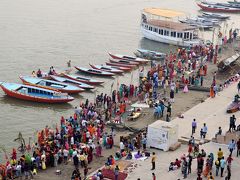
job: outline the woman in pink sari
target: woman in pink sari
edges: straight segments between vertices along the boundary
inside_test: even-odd
[[[101,157],[102,149],[102,147],[100,143],[98,141],[97,143],[96,152],[96,156],[99,157]]]
[[[97,129],[97,140],[99,140],[101,135],[101,130],[99,126]]]

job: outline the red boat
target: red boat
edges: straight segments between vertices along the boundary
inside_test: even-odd
[[[203,3],[197,3],[197,4],[202,10],[212,12],[221,12],[234,13],[238,13],[240,12],[240,8],[236,8],[230,7],[221,6],[213,4]]]
[[[131,68],[118,66],[113,67],[115,66],[110,66],[118,69],[119,69],[125,72],[131,71]]]
[[[54,91],[46,89],[33,86],[26,85],[14,83],[3,83],[0,85],[3,90],[8,96],[13,97],[19,99],[30,101],[45,103],[65,103],[74,100],[74,98],[66,94],[64,94],[58,91]]]
[[[141,64],[144,64],[149,62],[149,60],[141,58],[130,56],[127,55],[113,54],[109,52],[108,54],[114,59],[118,59],[125,60],[132,62],[137,62]]]
[[[132,69],[136,67],[135,65],[126,64],[120,63],[106,62],[106,66],[107,65],[115,67],[122,67],[131,68]]]
[[[85,83],[91,85],[99,85],[104,83],[105,82],[94,79],[80,76],[75,75],[71,75],[63,73],[61,75],[67,78],[77,81]]]
[[[129,61],[128,60],[116,59],[115,60],[111,59],[110,59],[109,61],[113,63],[116,63],[127,64],[136,66],[140,64],[141,63]]]

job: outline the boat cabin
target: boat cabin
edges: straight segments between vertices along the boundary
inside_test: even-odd
[[[53,96],[53,92],[49,91],[46,90],[46,91],[39,88],[35,88],[25,87],[23,86],[19,88],[15,91],[19,91],[17,92],[24,94],[34,95],[34,94],[38,96],[42,95],[43,96]]]
[[[145,37],[149,39],[161,42],[166,43],[185,46],[183,42],[184,41],[188,41],[190,42],[185,45],[189,45],[191,41],[193,45],[196,43],[195,40],[198,40],[198,29],[195,27],[182,23],[179,22],[177,17],[183,15],[183,13],[170,10],[153,8],[147,8],[142,11],[141,25],[141,29],[144,36]]]

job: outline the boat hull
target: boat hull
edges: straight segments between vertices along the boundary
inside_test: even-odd
[[[141,31],[143,36],[147,39],[163,43],[168,44],[184,47],[186,47],[193,46],[201,44],[201,41],[200,40],[190,41],[180,41],[173,38],[166,38],[166,36],[163,36],[151,31],[149,31],[145,29],[141,26]]]
[[[85,83],[91,85],[100,85],[104,83],[103,81],[94,81],[82,79],[73,78],[73,77],[66,74],[62,74],[62,76],[63,76],[70,79],[80,82]]]
[[[238,111],[239,111],[240,107],[240,103],[238,102],[232,102],[227,108],[227,113],[234,113]]]
[[[137,62],[135,62],[123,59],[116,60],[110,59],[109,61],[113,63],[117,63],[130,65],[137,66],[141,63]]]
[[[36,102],[43,103],[64,103],[69,102],[74,100],[74,98],[70,98],[66,99],[67,98],[62,99],[60,98],[58,99],[42,98],[34,96],[32,96],[25,94],[20,93],[16,91],[12,91],[7,89],[3,86],[1,86],[1,87],[6,94],[11,97],[23,100]]]
[[[114,59],[121,60],[129,61],[130,62],[134,62],[140,64],[146,64],[150,61],[149,60],[143,59],[136,57],[137,58],[133,57],[120,55],[115,55],[111,53],[107,53]]]
[[[213,12],[220,12],[235,13],[239,13],[240,11],[240,9],[235,9],[227,8],[229,9],[221,8],[215,8],[210,6],[209,8],[207,5],[203,5],[199,3],[196,4],[204,11]]]
[[[121,70],[125,72],[131,71],[131,68],[126,67],[114,66],[110,66],[115,68]]]
[[[111,77],[115,75],[111,73],[109,73],[105,72],[107,73],[98,73],[93,71],[89,71],[79,68],[80,67],[75,67],[78,71],[89,74],[94,75],[101,76],[105,77],[103,76],[107,77]],[[100,71],[99,69],[98,71]]]
[[[106,61],[106,65],[117,67],[124,67],[131,68],[132,69],[136,67],[135,65],[131,65],[119,63],[107,62]]]
[[[56,76],[50,75],[50,76],[52,80],[68,84],[75,86],[76,86],[82,89],[82,92],[86,91],[84,90],[89,90],[94,89],[94,86],[89,86],[91,85],[86,84],[76,81],[76,82],[70,79],[61,77],[60,76]]]
[[[108,70],[99,68],[94,65],[90,64],[89,64],[93,69],[100,70],[113,73],[118,74],[122,74],[123,72],[123,71],[118,69],[114,70],[115,69],[110,69]]]

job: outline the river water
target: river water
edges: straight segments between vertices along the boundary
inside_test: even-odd
[[[143,39],[139,30],[140,11],[146,7],[154,7],[167,8],[184,11],[190,14],[197,14],[198,8],[193,0],[90,0],[86,1],[75,0],[0,0],[0,81],[15,82],[20,82],[18,75],[27,75],[39,68],[47,72],[50,66],[54,66],[57,71],[61,71],[65,69],[67,60],[71,59],[73,65],[86,66],[91,62],[97,64],[102,64],[109,59],[107,53],[108,51],[125,54],[131,54],[138,47],[154,50],[169,52],[169,46]],[[82,93],[81,95],[75,96],[76,100],[68,104],[62,105],[48,105],[22,101],[6,97],[2,91],[0,91],[0,145],[4,145],[8,149],[17,145],[13,140],[17,135],[20,130],[26,139],[33,136],[35,131],[41,129],[46,125],[53,126],[59,121],[60,116],[66,116],[71,114],[74,106],[78,105],[80,101],[87,97],[93,99],[95,93]],[[116,79],[104,79],[106,82],[103,87],[97,88],[97,92],[110,92],[110,87],[112,83],[116,86]],[[128,84],[136,79],[137,75],[136,71],[133,75],[129,74],[119,77],[119,81]],[[239,20],[239,16],[235,15],[233,20]]]

